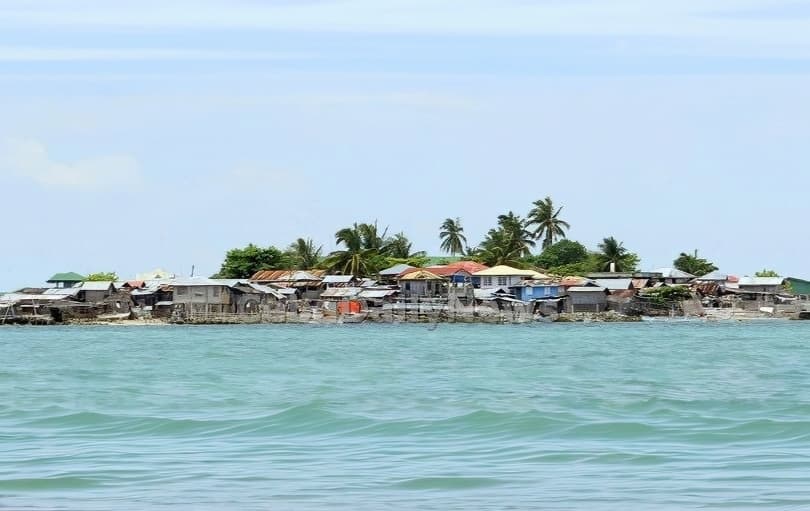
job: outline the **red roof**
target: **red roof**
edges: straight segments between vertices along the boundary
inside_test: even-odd
[[[471,274],[480,271],[490,268],[483,264],[473,261],[458,261],[446,265],[450,268],[461,269]]]

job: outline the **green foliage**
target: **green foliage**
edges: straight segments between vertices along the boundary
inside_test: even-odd
[[[299,238],[289,246],[285,254],[292,264],[292,267],[300,270],[304,270],[318,268],[322,260],[321,254],[322,252],[322,246],[316,247],[312,239]]]
[[[578,242],[564,239],[545,248],[541,254],[534,259],[537,266],[547,269],[587,262],[589,257],[589,253],[585,246]]]
[[[696,249],[693,254],[689,254],[683,252],[675,259],[673,264],[676,269],[689,273],[696,276],[702,276],[717,270],[718,268],[714,264],[703,258],[698,257],[698,252]]]
[[[486,238],[476,250],[471,254],[473,259],[481,262],[490,266],[501,265],[507,265],[520,267],[524,264],[522,259],[530,254],[530,248],[535,245],[532,234],[527,230],[526,221],[511,211],[507,214],[498,216],[498,227],[489,230]]]
[[[642,296],[656,303],[663,304],[669,302],[687,300],[692,298],[691,290],[686,286],[664,286],[657,288],[650,288],[642,290]]]
[[[214,276],[220,278],[249,278],[259,270],[288,269],[291,265],[291,261],[288,255],[273,246],[262,248],[251,243],[244,248],[238,248],[229,250],[226,255],[219,272]]]
[[[454,219],[450,218],[445,219],[440,228],[441,249],[453,256],[460,254],[464,254],[467,243],[466,237],[463,233],[464,230],[459,217]]]
[[[602,263],[597,253],[589,252],[585,260],[579,262],[562,265],[546,268],[544,268],[547,273],[560,276],[583,276],[592,273],[601,271]]]
[[[570,229],[570,225],[559,218],[562,207],[556,208],[551,198],[547,196],[543,200],[538,200],[533,203],[533,207],[528,214],[527,221],[527,226],[536,226],[532,234],[534,239],[543,239],[542,246],[544,249],[550,247],[559,238],[564,238],[566,229]]]
[[[755,273],[756,278],[757,277],[780,277],[779,273],[773,270],[765,269],[762,270]]]
[[[372,223],[356,223],[351,226],[339,230],[335,235],[336,242],[342,248],[333,252],[325,259],[324,263],[330,270],[357,276],[369,276],[374,275],[383,269],[397,263],[391,261],[403,262],[413,259],[420,260],[425,257],[425,252],[411,253],[412,245],[405,235],[401,232],[392,236],[387,236],[388,228],[380,232],[376,221]]]
[[[636,271],[640,258],[635,254],[631,252],[624,247],[622,242],[620,242],[613,237],[607,237],[598,245],[599,251],[596,256],[599,263],[599,271],[609,271],[611,264],[615,264],[615,268],[617,272],[627,272]]]
[[[118,277],[116,272],[100,272],[96,273],[89,274],[85,279],[85,281],[117,281]]]
[[[404,234],[401,232],[396,234],[392,237],[384,241],[381,253],[389,257],[406,259],[410,257],[411,255],[412,244]]]

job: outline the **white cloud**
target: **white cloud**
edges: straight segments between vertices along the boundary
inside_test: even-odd
[[[34,181],[42,186],[84,189],[101,189],[119,186],[131,186],[140,183],[140,170],[137,161],[130,155],[111,155],[88,158],[72,162],[55,161],[50,156],[45,145],[37,140],[13,138],[0,143],[0,175],[14,176]]]

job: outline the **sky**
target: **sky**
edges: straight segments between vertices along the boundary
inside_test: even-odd
[[[3,211],[1,290],[41,284],[53,273],[115,271],[124,279],[158,266],[182,275],[216,273],[226,250],[251,243],[284,247],[299,237],[310,237],[332,251],[335,231],[356,221],[375,221],[411,238],[416,249],[439,254],[438,227],[446,217],[461,217],[469,242],[475,245],[506,210],[525,215],[534,201],[549,195],[564,208],[561,216],[572,225],[568,236],[592,248],[610,235],[641,256],[644,270],[670,265],[679,252],[696,250],[728,273],[747,275],[767,267],[786,275],[810,277],[809,203],[800,193],[810,187],[810,1],[768,0],[385,0],[117,0],[3,0],[0,4],[0,207]]]

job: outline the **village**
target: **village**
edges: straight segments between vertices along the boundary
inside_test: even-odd
[[[416,267],[401,263],[379,271],[373,279],[330,273],[324,270],[262,270],[245,279],[184,277],[159,269],[137,275],[130,280],[95,281],[73,272],[53,274],[42,287],[28,287],[0,295],[0,324],[79,324],[135,321],[145,324],[311,323],[414,322],[519,323],[589,321],[637,321],[650,318],[684,318],[714,320],[770,318],[808,319],[810,312],[810,281],[791,277],[739,277],[715,271],[699,277],[674,268],[660,268],[647,272],[606,271],[579,276],[560,276],[503,265],[489,266],[466,259],[445,264]]]

